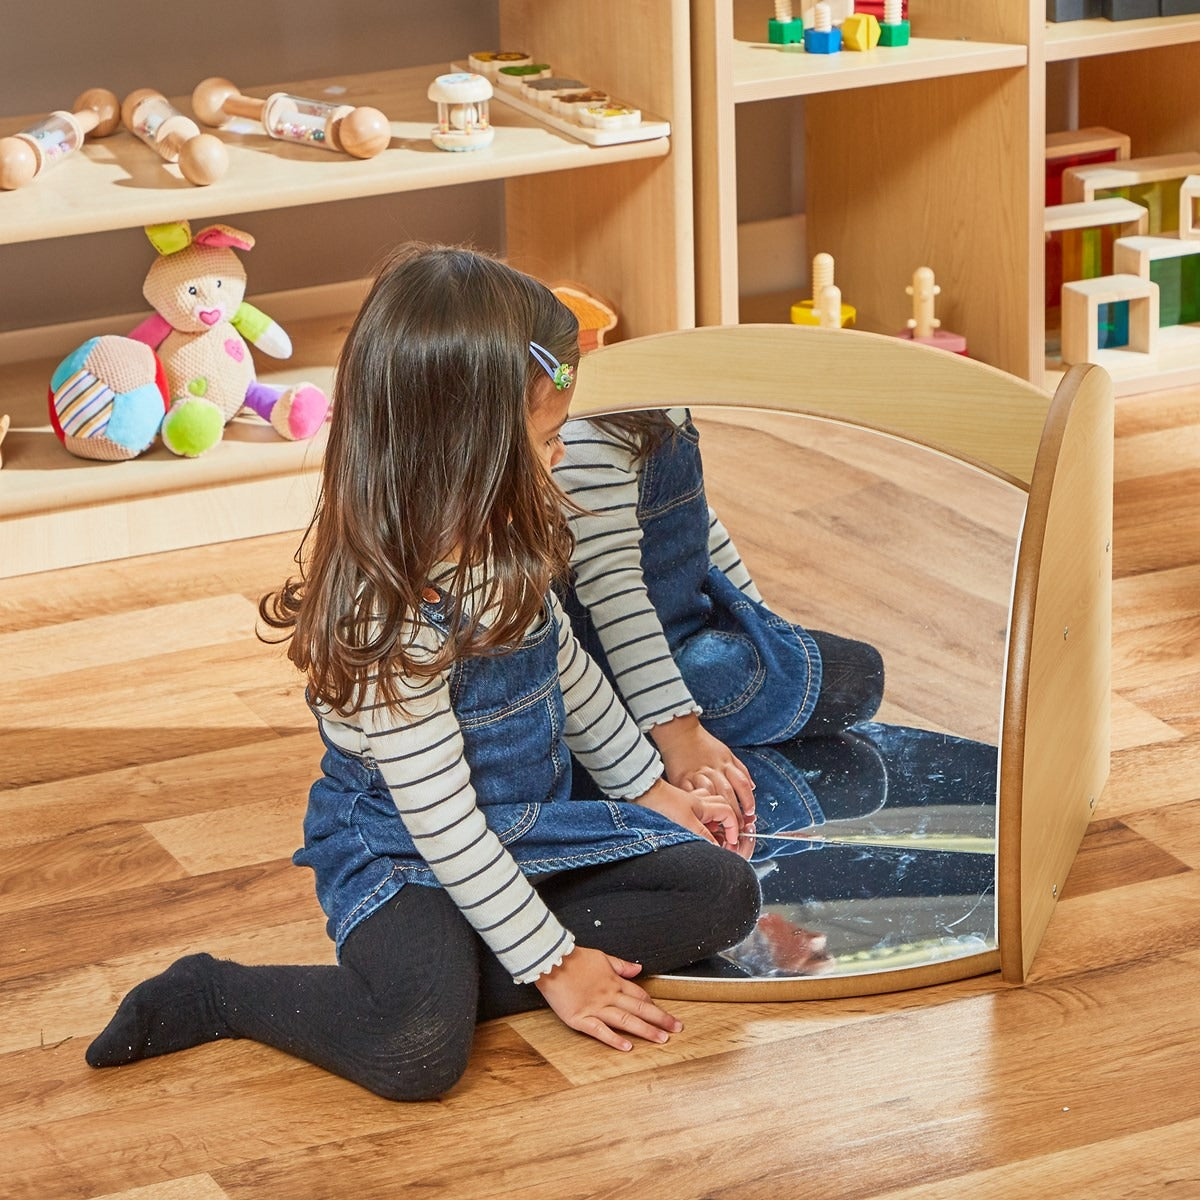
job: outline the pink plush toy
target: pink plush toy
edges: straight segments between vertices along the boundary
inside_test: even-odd
[[[288,358],[293,350],[287,334],[265,314],[245,302],[246,271],[234,250],[250,250],[254,244],[252,236],[223,225],[211,225],[192,237],[189,224],[185,221],[146,227],[146,233],[159,255],[146,277],[143,294],[156,312],[128,335],[155,349],[164,366],[171,403],[160,428],[164,444],[174,453],[190,457],[201,455],[221,441],[225,425],[244,407],[271,424],[281,437],[291,440],[310,438],[319,431],[328,414],[329,400],[318,387],[304,382],[285,390],[258,382],[247,341],[276,358]]]

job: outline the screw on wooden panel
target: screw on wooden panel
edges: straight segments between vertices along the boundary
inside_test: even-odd
[[[1069,627],[1064,627],[1063,634],[1063,639],[1066,640],[1068,639]]]
[[[1111,551],[1111,541],[1106,542],[1105,549],[1106,554]]]
[[[1096,805],[1096,800],[1095,796],[1089,796],[1088,803],[1089,809],[1094,810]]]
[[[1052,896],[1056,898],[1058,894],[1058,887],[1056,883],[1052,885]]]

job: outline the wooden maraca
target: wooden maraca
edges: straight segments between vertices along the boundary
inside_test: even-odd
[[[104,137],[114,132],[120,123],[120,104],[115,94],[103,88],[92,88],[78,96],[72,106],[73,111],[56,110],[30,127],[0,141],[0,189],[11,190],[24,186],[37,176],[80,148],[87,136]]]
[[[244,117],[261,123],[269,136],[282,140],[314,145],[363,158],[373,157],[386,148],[391,138],[390,122],[379,109],[363,106],[340,105],[277,92],[263,99],[243,95],[228,79],[213,77],[203,81],[193,90],[192,105],[198,119],[204,124],[216,127],[229,117]]]
[[[137,90],[126,97],[121,107],[122,121],[126,128],[153,149],[167,162],[177,163],[184,178],[194,185],[201,186],[211,184],[224,175],[228,167],[228,153],[222,142],[211,134],[201,133],[195,122],[180,112],[159,92],[149,88]]]

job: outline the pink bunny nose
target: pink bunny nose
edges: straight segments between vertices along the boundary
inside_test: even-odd
[[[207,325],[211,326],[215,324],[220,320],[222,313],[220,309],[211,309],[207,310],[199,310],[198,315],[200,320]]]

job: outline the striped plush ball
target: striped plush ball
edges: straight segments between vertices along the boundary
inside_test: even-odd
[[[133,459],[149,448],[157,435],[168,405],[167,386],[163,367],[155,352],[142,342],[116,335],[107,335],[89,339],[63,360],[52,375],[49,391],[49,415],[52,426],[67,451],[79,457],[113,461]]]

